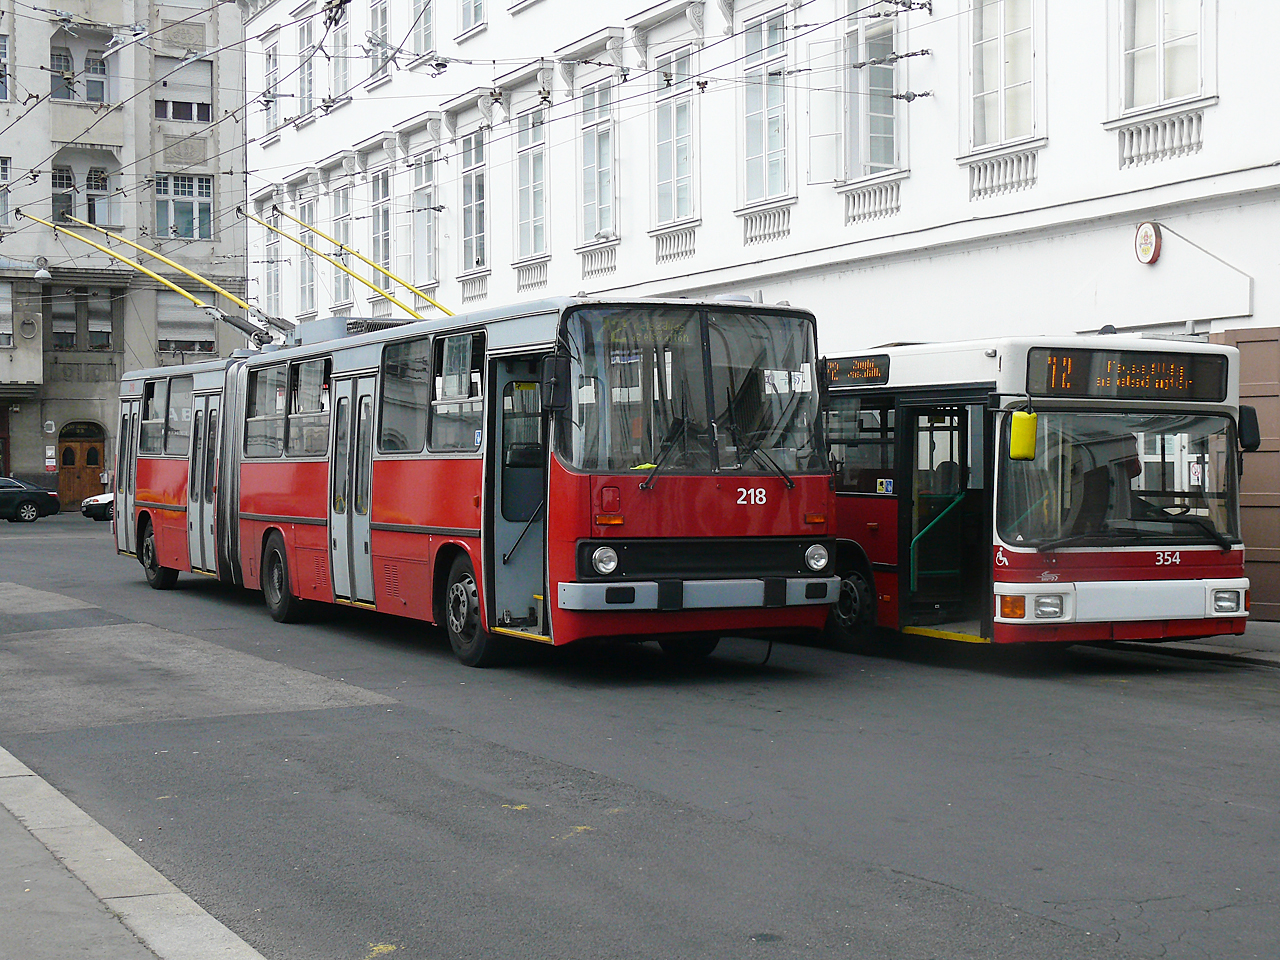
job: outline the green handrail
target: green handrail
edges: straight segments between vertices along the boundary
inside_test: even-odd
[[[963,490],[958,493],[953,501],[918,534],[913,539],[910,545],[909,552],[911,564],[911,589],[914,593],[918,588],[918,566],[916,560],[916,552],[919,541],[964,499],[967,492]]]

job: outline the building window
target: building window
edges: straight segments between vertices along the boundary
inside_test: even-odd
[[[264,84],[263,101],[265,109],[265,127],[267,131],[274,130],[279,124],[279,108],[277,99],[279,74],[279,67],[278,44],[273,44],[265,50],[264,69]]]
[[[157,119],[192,122],[210,122],[213,97],[212,62],[207,60],[185,62],[174,58],[156,57],[156,72],[162,78],[156,88],[155,115]]]
[[[462,0],[461,15],[461,25],[464,33],[484,23],[484,5],[483,0]]]
[[[77,350],[77,313],[76,294],[74,288],[53,287],[51,294],[51,306],[53,350]]]
[[[486,251],[484,136],[482,130],[462,138],[462,160],[463,272],[487,266]]]
[[[1123,0],[1124,108],[1129,109],[1152,106],[1199,95],[1201,85],[1200,66],[1201,0]]]
[[[350,186],[340,186],[332,190],[333,237],[344,246],[350,246],[351,238],[351,223]],[[351,277],[337,266],[332,266],[332,282],[334,304],[350,302],[352,298]],[[340,252],[334,259],[345,264],[345,253]]]
[[[1028,138],[1034,134],[1035,100],[1033,82],[1033,57],[1032,0],[998,0],[974,5],[972,16],[972,144],[974,148]]]
[[[84,300],[87,319],[88,349],[107,351],[112,350],[112,296],[109,288],[86,288]]]
[[[387,169],[374,174],[371,179],[372,221],[372,260],[386,271],[391,269],[391,192],[390,186],[391,171]],[[392,286],[391,279],[383,273],[375,271],[374,284],[383,290],[390,290]]]
[[[8,101],[9,97],[9,43],[7,35],[0,35],[0,102]]]
[[[390,56],[389,5],[388,0],[374,0],[370,8],[370,29],[367,36],[369,43],[370,77],[378,78],[387,76]]]
[[[298,308],[300,313],[310,313],[316,311],[316,263],[315,256],[310,250],[302,249],[300,254],[299,285],[299,301]],[[298,219],[308,226],[314,225],[316,202],[313,198],[300,203]],[[304,226],[300,231],[299,238],[305,245],[316,247],[315,234]]]
[[[161,353],[186,354],[191,353],[206,354],[215,352],[215,320],[196,307],[182,295],[166,289],[156,292],[157,323],[156,327],[157,349]]]
[[[896,68],[892,60],[882,62],[894,54],[895,21],[892,16],[875,18],[852,18],[846,40],[848,70],[846,110],[847,126],[847,168],[852,179],[870,176],[899,166],[895,92]]]
[[[779,11],[748,23],[744,32],[746,52],[744,136],[745,184],[745,199],[748,203],[783,195],[787,189],[787,182],[784,19],[784,14]]]
[[[280,235],[271,229],[266,239],[265,252],[266,256],[265,287],[266,312],[273,316],[279,316],[281,311],[280,256]],[[273,210],[265,219],[272,227],[279,228],[281,216]]]
[[[612,143],[612,85],[609,80],[585,88],[582,95],[582,226],[584,242],[611,238],[616,235],[613,222]]]
[[[108,89],[107,82],[107,64],[102,50],[89,50],[84,69],[86,88],[86,98],[87,102],[100,103],[107,102]]]
[[[658,58],[656,75],[659,83],[655,120],[657,222],[661,224],[688,218],[694,214],[693,179],[692,101],[690,76],[691,56],[687,49]]]
[[[349,72],[349,26],[345,21],[333,29],[331,44],[332,58],[330,63],[331,77],[331,98],[336,98],[344,96],[350,87]]]
[[[13,347],[13,300],[12,293],[13,283],[6,281],[0,281],[0,347]]]
[[[109,176],[104,168],[90,168],[86,177],[86,194],[87,218],[89,222],[101,225],[114,225],[120,222],[115,209],[114,199],[109,191]]]
[[[63,221],[66,215],[75,215],[75,194],[77,190],[73,172],[70,167],[55,166],[52,171],[52,220],[56,222]]]
[[[546,110],[540,107],[521,115],[518,119],[517,137],[518,167],[518,260],[546,253]]]
[[[298,71],[298,111],[300,116],[305,116],[313,111],[315,87],[314,82],[314,58],[315,50],[313,38],[313,21],[308,19],[300,24],[298,30],[298,45],[300,61]]]
[[[433,17],[432,0],[413,0],[412,11],[414,18],[412,33],[413,39],[413,53],[420,55],[433,51]]]
[[[419,158],[414,167],[414,180],[412,234],[413,238],[413,279],[416,285],[431,285],[437,282],[436,255],[436,244],[437,206],[434,176],[434,161],[431,156]]]
[[[67,48],[55,47],[50,50],[50,64],[51,96],[55,99],[73,99],[74,70],[71,53]]]
[[[156,236],[161,237],[174,237],[205,240],[212,239],[213,177],[209,176],[159,174],[155,182],[156,212]]]
[[[0,225],[7,225],[9,221],[9,187],[11,176],[11,157],[0,157]]]

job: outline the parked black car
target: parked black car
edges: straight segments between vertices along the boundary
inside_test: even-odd
[[[41,517],[57,514],[61,508],[60,500],[56,492],[42,488],[30,483],[10,478],[0,477],[0,516],[12,522],[32,522]]]

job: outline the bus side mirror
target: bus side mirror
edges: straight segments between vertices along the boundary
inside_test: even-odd
[[[1034,412],[1024,411],[1013,411],[1011,418],[1009,449],[1009,458],[1013,460],[1031,461],[1035,459],[1036,445],[1037,416]]]
[[[568,356],[556,355],[548,355],[542,359],[540,376],[541,388],[541,403],[543,411],[561,411],[567,408],[569,400],[570,363]]]
[[[1259,449],[1261,440],[1259,423],[1256,408],[1248,405],[1240,405],[1238,419],[1238,436],[1240,448],[1246,452],[1255,452]]]

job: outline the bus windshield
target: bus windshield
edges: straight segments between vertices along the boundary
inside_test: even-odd
[[[1225,548],[1239,541],[1234,427],[1227,417],[1192,414],[1038,412],[1035,460],[1008,460],[1009,422],[1004,428],[997,506],[997,530],[1003,542],[1046,549],[1074,545],[1119,545],[1154,541],[1205,542]]]
[[[572,369],[569,407],[557,420],[557,451],[567,465],[586,472],[640,471],[682,474],[731,471],[748,475],[826,471],[826,457],[818,433],[819,406],[812,321],[809,317],[728,309],[630,305],[617,308],[583,308],[568,315],[564,324]]]

